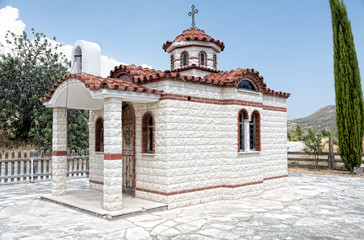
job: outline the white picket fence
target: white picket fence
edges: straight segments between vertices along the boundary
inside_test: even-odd
[[[24,151],[23,156],[21,151],[17,152],[0,152],[0,184],[12,182],[22,182],[26,181],[33,182],[39,180],[44,180],[51,179],[52,173],[52,157],[50,151],[43,151],[39,152],[35,150],[29,151],[31,152]],[[88,177],[89,171],[89,156],[87,150],[77,151],[67,151],[67,177]]]

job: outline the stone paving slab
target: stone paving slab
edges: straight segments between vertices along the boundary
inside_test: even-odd
[[[41,195],[41,199],[47,201],[58,204],[63,206],[72,208],[79,211],[88,213],[98,217],[105,218],[111,220],[117,218],[124,217],[132,215],[139,214],[150,211],[166,210],[167,206],[166,204],[150,201],[138,198],[134,198],[129,195],[123,195],[123,209],[118,211],[108,211],[103,208],[102,203],[103,196],[102,191],[95,190],[91,189],[83,189],[81,190],[72,190],[67,192],[67,195],[61,196],[53,196],[50,194],[45,195]]]
[[[157,212],[148,212],[135,216],[118,219],[110,221],[55,204],[40,200],[40,195],[50,194],[51,183],[47,182],[1,185],[0,204],[0,239],[172,239],[176,240],[189,239],[364,239],[364,179],[333,176],[302,174],[289,174],[287,187],[266,192],[260,196],[230,201],[219,201],[187,207]],[[69,181],[69,190],[87,189],[87,179],[78,179]]]

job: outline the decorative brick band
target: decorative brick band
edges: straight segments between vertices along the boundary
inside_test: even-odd
[[[52,151],[52,156],[66,156],[67,155],[67,151]]]
[[[102,182],[91,180],[89,180],[90,183],[99,184],[100,185],[104,185],[104,183]]]
[[[252,185],[261,184],[264,182],[262,181],[257,181],[259,182],[254,182],[236,185],[223,185],[213,186],[201,188],[186,190],[168,193],[161,192],[157,191],[149,190],[140,188],[136,188],[136,190],[146,192],[157,194],[161,195],[168,196],[174,195],[187,193],[201,191],[219,188],[234,188]]]
[[[111,154],[107,153],[105,153],[104,156],[104,160],[122,160],[122,154],[116,153]]]
[[[253,182],[236,185],[221,185],[208,187],[193,189],[180,191],[168,193],[157,191],[140,188],[136,188],[137,191],[147,192],[150,193],[167,196],[182,194],[194,192],[207,190],[219,188],[235,188],[253,185],[262,184],[265,180],[269,180],[279,178],[287,177],[289,175],[283,175],[281,176],[272,177],[268,178],[265,178],[264,181]]]
[[[278,176],[266,178],[264,178],[264,181],[276,179],[281,178],[288,177],[288,175],[281,175],[283,176]]]
[[[247,101],[231,99],[227,99],[223,100],[221,99],[205,98],[189,96],[184,95],[172,94],[163,94],[160,99],[161,100],[171,100],[186,101],[202,103],[208,104],[225,105],[237,105],[255,107],[262,108],[265,110],[277,111],[286,112],[287,110],[286,108],[280,107],[267,106],[260,103]]]
[[[286,112],[288,110],[285,108],[279,107],[267,106],[263,106],[264,111],[265,110],[276,111]]]

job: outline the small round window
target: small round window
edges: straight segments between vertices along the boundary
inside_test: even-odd
[[[256,89],[252,83],[250,81],[246,80],[243,80],[239,83],[238,88],[239,89],[243,89],[256,91]]]

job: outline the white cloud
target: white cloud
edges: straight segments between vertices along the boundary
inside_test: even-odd
[[[141,67],[146,68],[153,69],[153,67],[144,63],[141,65]]]
[[[124,63],[109,57],[105,56],[102,55],[101,58],[101,77],[105,77],[109,76],[111,70],[113,70],[115,66],[118,66],[122,64],[125,65],[129,65],[126,63]]]
[[[18,20],[19,16],[19,10],[10,6],[6,6],[5,8],[0,9],[0,53],[9,53],[10,49],[7,45],[5,39],[5,35],[8,30],[18,35],[22,34],[24,30],[26,25],[20,20]],[[101,58],[101,77],[105,77],[109,76],[110,71],[114,69],[114,67],[120,65],[120,64],[127,65],[127,63],[124,63],[113,58],[110,58],[106,56],[102,55]],[[59,51],[64,53],[68,59],[71,59],[72,50],[73,46],[69,45],[62,45],[62,47]],[[144,63],[141,66],[145,68],[151,68],[153,67]],[[55,44],[59,42],[57,42],[51,39],[47,40]]]
[[[0,9],[0,43],[1,47],[0,48],[0,53],[6,53],[10,52],[10,50],[7,45],[5,39],[6,32],[10,30],[12,32],[19,35],[23,32],[25,28],[25,24],[20,20],[16,20],[19,18],[19,12],[17,8],[9,7],[11,6],[7,6],[4,8]]]

